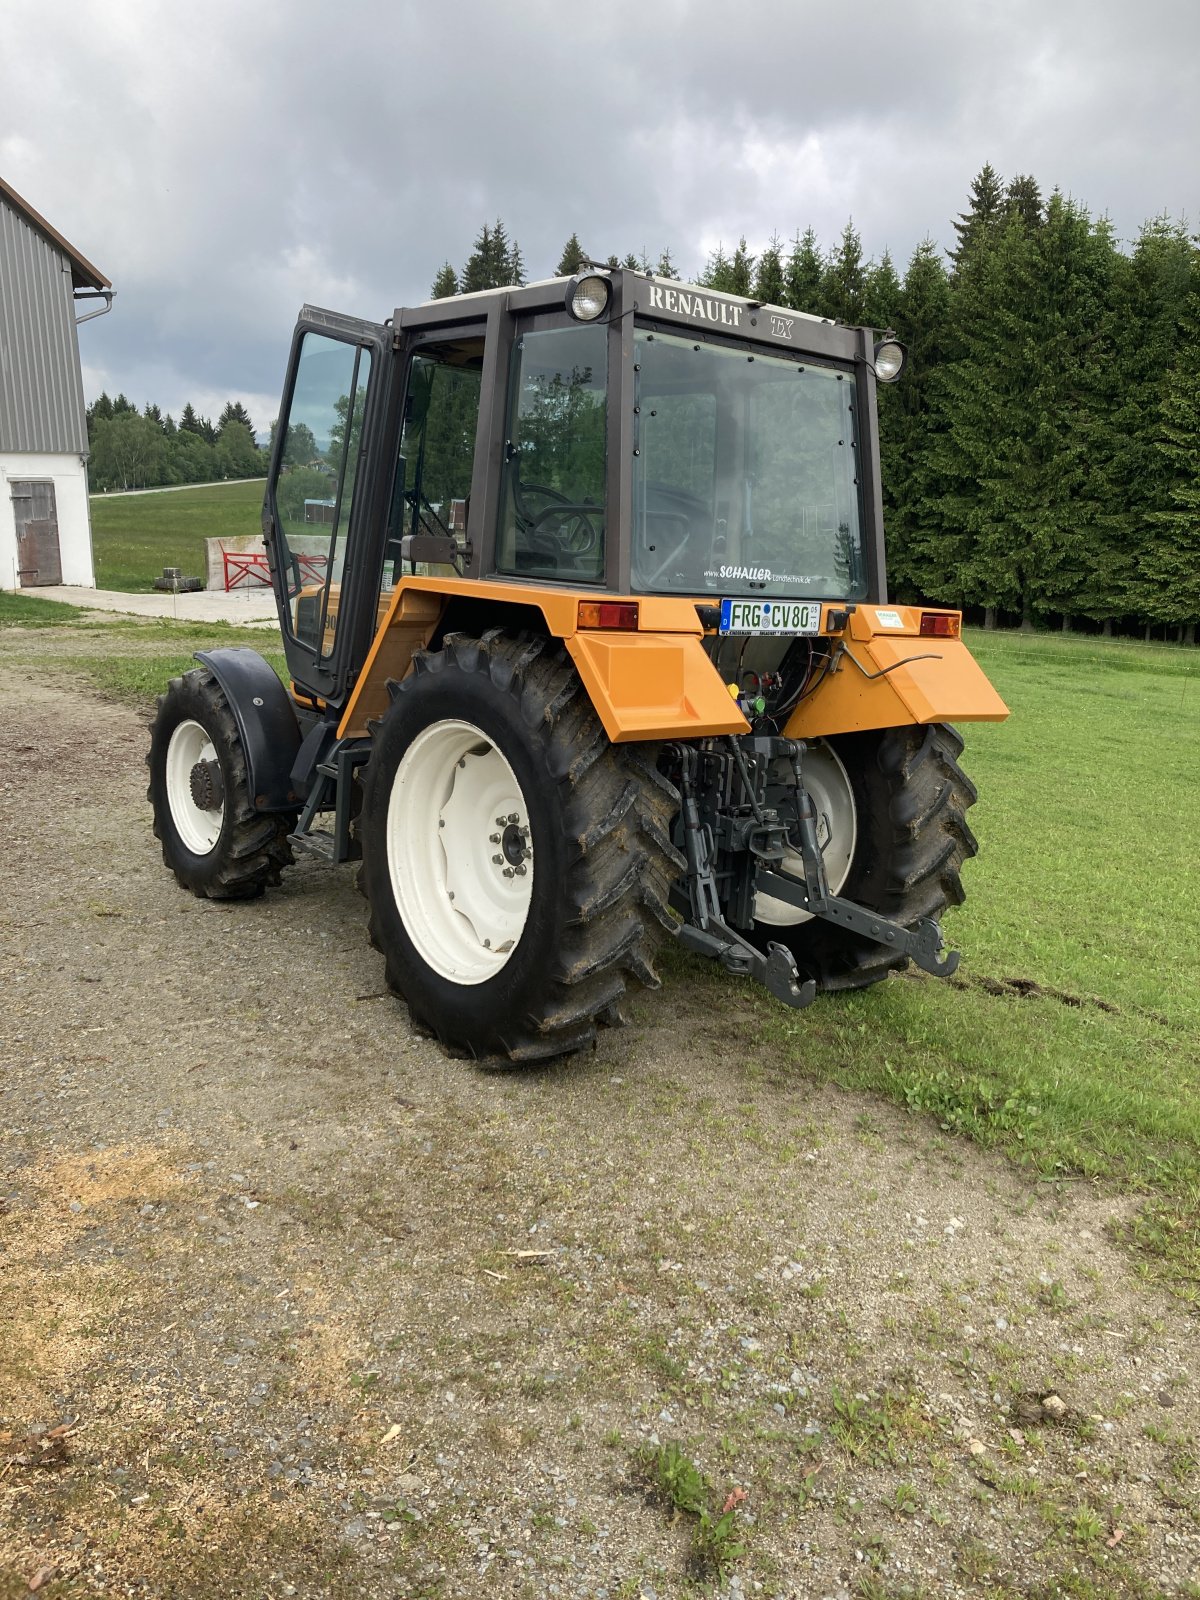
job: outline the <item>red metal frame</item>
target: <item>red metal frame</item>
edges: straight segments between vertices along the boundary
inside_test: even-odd
[[[267,557],[264,551],[241,552],[222,550],[224,574],[224,587],[227,592],[238,587],[271,586],[271,579]],[[324,584],[327,564],[327,556],[296,553],[294,558],[302,578],[317,584]]]

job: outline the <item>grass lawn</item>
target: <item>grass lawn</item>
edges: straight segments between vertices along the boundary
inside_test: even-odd
[[[968,903],[947,917],[946,938],[964,957],[950,983],[913,973],[856,995],[825,998],[798,1014],[681,950],[670,952],[667,971],[675,983],[692,983],[698,1008],[730,1011],[730,1027],[747,1028],[778,1069],[878,1092],[934,1119],[949,1132],[1002,1148],[1052,1181],[1109,1181],[1143,1196],[1132,1230],[1148,1270],[1161,1269],[1183,1291],[1200,1296],[1200,945],[1196,937],[1200,870],[1200,651],[1062,636],[975,633],[968,641],[1013,711],[1008,724],[967,726],[964,764],[981,792],[971,816],[981,853],[964,871]],[[109,693],[146,706],[205,643],[249,643],[283,672],[282,655],[260,634],[231,627],[131,621],[61,630],[23,661],[16,631],[7,634],[6,657],[22,667],[65,667]]]
[[[84,608],[21,593],[0,591],[0,628],[11,627],[51,627],[77,623],[86,615]]]
[[[92,496],[90,501],[97,588],[139,592],[150,588],[165,566],[181,566],[186,576],[206,576],[205,539],[258,534],[265,480],[258,479],[158,493]]]
[[[976,632],[967,640],[1013,711],[1008,723],[967,726],[964,762],[981,795],[970,815],[981,853],[964,871],[968,902],[945,919],[948,942],[964,954],[960,973],[950,984],[918,974],[793,1014],[758,994],[753,1007],[765,1042],[789,1068],[883,1094],[934,1116],[948,1130],[999,1146],[1051,1179],[1106,1177],[1148,1196],[1134,1232],[1175,1281],[1200,1297],[1200,941],[1196,936],[1200,872],[1200,651],[1071,637]],[[685,968],[703,982],[702,969],[689,958]]]

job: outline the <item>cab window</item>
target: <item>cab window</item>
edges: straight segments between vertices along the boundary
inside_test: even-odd
[[[425,534],[452,539],[460,551],[465,550],[483,361],[483,339],[478,337],[423,346],[412,356],[406,391],[399,455],[380,590],[381,606],[402,574],[401,539],[407,535]],[[452,566],[433,566],[418,562],[410,569],[419,574],[455,571]]]
[[[281,461],[274,491],[278,548],[287,578],[288,594],[295,599],[294,635],[325,660],[334,648],[340,588],[354,496],[371,355],[369,350],[306,331],[303,339],[288,411]]]
[[[525,333],[515,344],[511,368],[497,561],[500,572],[587,583],[604,579],[606,439],[607,329],[603,326],[578,326]]]

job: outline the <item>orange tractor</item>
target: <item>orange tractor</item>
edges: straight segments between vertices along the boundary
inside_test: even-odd
[[[579,1049],[619,1016],[629,987],[656,987],[655,950],[672,937],[801,1007],[822,992],[864,986],[911,961],[932,974],[954,971],[938,920],[962,895],[960,867],[977,849],[965,815],[975,798],[950,721],[1002,719],[1008,712],[961,641],[959,612],[890,604],[886,590],[875,385],[899,377],[905,353],[891,337],[632,272],[589,268],[572,278],[433,301],[376,324],[305,307],[296,328],[262,520],[292,687],[250,649],[211,650],[161,698],[150,747],[150,797],[166,863],[193,893],[233,899],[258,895],[302,849],[361,865],[371,937],[414,1018],[458,1054],[520,1062]]]

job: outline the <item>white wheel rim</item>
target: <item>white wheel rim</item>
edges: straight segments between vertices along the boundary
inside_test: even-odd
[[[532,896],[534,865],[527,804],[510,764],[489,737],[471,723],[447,720],[429,726],[412,741],[398,765],[387,807],[386,850],[392,892],[406,931],[423,960],[442,977],[454,983],[476,985],[494,976],[506,965],[524,932]]]
[[[195,720],[185,720],[176,727],[169,740],[166,758],[166,791],[172,822],[184,846],[194,855],[206,855],[214,848],[220,836],[224,818],[224,803],[213,809],[203,809],[194,801],[191,785],[192,768],[198,763],[217,759],[217,753],[210,734]]]
[[[834,750],[825,741],[816,741],[807,747],[803,760],[803,779],[815,807],[818,843],[821,847],[829,890],[837,895],[846,881],[857,843],[857,813],[853,790],[844,766]],[[780,900],[760,893],[755,898],[755,919],[770,926],[794,926],[813,919],[811,914]],[[785,850],[782,866],[790,874],[803,880],[803,861],[798,851]]]

